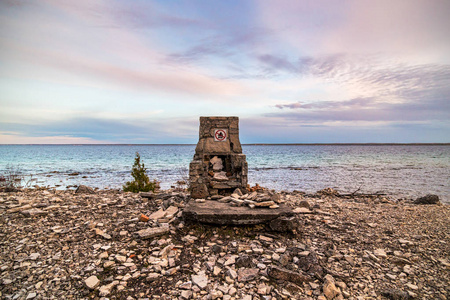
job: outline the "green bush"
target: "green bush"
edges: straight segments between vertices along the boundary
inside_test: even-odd
[[[133,193],[142,192],[148,192],[150,191],[155,192],[155,190],[159,188],[159,183],[155,180],[151,181],[146,173],[146,169],[144,163],[141,164],[140,160],[140,156],[138,152],[136,152],[135,162],[134,163],[131,174],[135,181],[127,182],[123,187],[124,192],[135,192]]]

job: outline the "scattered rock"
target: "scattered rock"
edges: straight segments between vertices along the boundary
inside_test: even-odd
[[[259,269],[255,268],[242,268],[238,270],[238,280],[239,282],[243,282],[250,281],[255,279],[259,272]]]
[[[429,195],[425,195],[427,196],[417,198],[414,202],[414,204],[425,205],[438,204],[440,203],[439,196],[430,194]]]
[[[164,218],[165,214],[166,214],[163,208],[159,209],[159,210],[155,212],[150,215],[149,219],[154,220],[155,220],[155,221],[159,219]]]
[[[328,274],[329,275],[326,275],[324,279],[323,292],[326,298],[329,300],[335,299],[341,292],[340,291],[335,285],[335,281],[333,277],[332,276]]]
[[[296,226],[296,221],[295,217],[280,217],[275,219],[270,222],[270,228],[275,231],[280,232],[292,232],[295,230]]]
[[[243,194],[240,188],[236,188],[233,193],[234,194],[235,194],[239,196],[243,196]]]
[[[95,192],[93,188],[92,188],[84,185],[80,185],[80,187],[79,185],[75,192],[77,194],[95,194]]]
[[[381,295],[391,300],[406,300],[413,299],[407,292],[396,289],[389,289],[387,290],[383,290],[381,293]]]
[[[1,297],[6,299],[95,298],[145,299],[147,294],[162,299],[271,299],[344,299],[443,299],[447,297],[449,254],[446,244],[449,239],[450,206],[446,205],[411,205],[410,201],[384,201],[378,196],[351,196],[309,195],[297,192],[276,193],[259,188],[253,192],[242,190],[242,196],[233,188],[233,198],[246,202],[242,208],[252,212],[272,211],[268,208],[248,207],[253,202],[273,201],[282,207],[305,208],[302,200],[314,205],[310,213],[282,216],[295,218],[295,230],[287,233],[279,233],[269,226],[273,219],[268,219],[264,225],[229,226],[213,226],[187,222],[179,217],[186,207],[189,197],[187,193],[172,190],[153,193],[147,202],[141,195],[112,190],[96,190],[95,194],[83,193],[77,194],[72,191],[22,189],[13,195],[0,192],[1,257],[0,272]],[[213,202],[223,201],[231,211],[231,196],[210,195]],[[159,217],[145,222],[138,220],[142,211],[149,215],[160,211]],[[23,217],[21,212],[34,209],[43,210],[46,214]]]
[[[137,233],[141,239],[147,239],[163,235],[169,232],[169,227],[156,227],[154,228],[149,228],[138,231]]]
[[[276,266],[273,265],[268,268],[267,274],[271,277],[277,280],[282,280],[292,282],[298,285],[302,285],[304,282],[308,282],[312,280],[309,276],[295,272]]]
[[[26,298],[26,300],[30,299],[34,299],[37,295],[37,293],[33,292],[32,292],[28,294]]]
[[[410,283],[407,283],[406,285],[409,289],[414,290],[418,290],[418,286]]]
[[[32,206],[28,204],[26,205],[12,208],[7,210],[7,213],[15,213],[23,210],[27,210],[32,208]]]
[[[141,192],[139,193],[142,198],[144,198],[153,199],[157,197],[157,193],[156,195],[155,193],[151,191],[149,192]]]
[[[205,289],[207,287],[208,281],[208,276],[207,276],[203,273],[201,273],[197,275],[192,275],[192,283],[196,285],[201,289]]]
[[[237,268],[247,268],[251,267],[252,263],[252,258],[247,255],[240,255],[242,256],[238,257],[235,264]]]
[[[298,207],[301,207],[309,209],[307,210],[311,209],[311,207],[310,203],[306,200],[302,200],[298,203]]]
[[[292,248],[294,249],[290,249],[297,258],[298,256],[297,264],[303,272],[307,273],[308,275],[320,278],[323,276],[323,269],[318,259],[317,254],[313,251],[302,251],[301,249],[297,248]]]
[[[118,285],[119,285],[119,281],[113,281],[112,283],[102,286],[99,289],[99,295],[102,296],[108,296],[111,292],[114,287]]]
[[[90,289],[94,289],[99,285],[100,281],[97,277],[98,276],[93,275],[86,279],[85,282],[86,286]]]
[[[192,295],[193,295],[192,291],[189,291],[185,290],[181,292],[181,298],[184,299],[191,299]]]
[[[318,195],[331,196],[335,196],[340,194],[335,190],[331,188],[326,188],[324,189],[323,189],[317,192]]]
[[[387,255],[384,249],[375,249],[373,252],[375,256],[385,258],[387,257]]]
[[[31,255],[30,253],[29,259],[32,260],[37,260],[40,256],[40,254],[38,253],[32,253]]]
[[[312,212],[311,210],[305,207],[298,207],[294,209],[293,212],[297,214],[311,214]]]
[[[106,233],[102,230],[98,228],[95,228],[96,235],[98,235],[108,240],[112,238],[111,237],[110,235]]]
[[[139,218],[139,221],[143,222],[147,222],[151,219],[149,217],[143,214],[141,214]]]
[[[179,288],[182,289],[187,290],[191,290],[192,288],[192,281],[188,281],[186,282],[185,282],[179,285]]]
[[[31,208],[33,209],[25,210],[21,211],[21,213],[25,216],[38,216],[47,215],[48,213],[49,212],[45,211],[35,208]]]

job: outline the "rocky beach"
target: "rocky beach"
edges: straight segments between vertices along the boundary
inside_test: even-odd
[[[280,204],[291,208],[294,214],[281,228],[267,223],[252,225],[211,225],[191,221],[182,215],[189,201],[194,201],[186,191],[173,189],[152,194],[126,193],[119,190],[96,190],[83,186],[77,190],[23,189],[13,192],[0,192],[0,299],[254,299],[448,299],[450,294],[450,238],[450,208],[430,198],[429,205],[416,204],[412,199],[393,199],[385,195],[340,194],[329,188],[313,194],[271,191],[260,188],[236,194],[226,200],[217,195],[214,200],[236,205],[247,205],[256,210],[262,198],[275,210]]]

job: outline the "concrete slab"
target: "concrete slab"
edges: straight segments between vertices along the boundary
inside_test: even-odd
[[[280,207],[275,209],[263,208],[251,208],[244,206],[236,207],[229,204],[216,201],[207,200],[203,203],[198,203],[192,200],[186,205],[183,211],[183,217],[186,221],[190,221],[213,224],[224,225],[247,225],[264,223],[269,222],[280,217],[288,217],[294,215],[292,209],[284,205],[280,205]]]

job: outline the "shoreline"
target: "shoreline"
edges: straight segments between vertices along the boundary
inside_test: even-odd
[[[52,172],[48,173],[42,173],[46,179],[54,174],[65,176],[73,181],[69,183],[51,184],[47,183],[44,181],[38,181],[38,184],[20,188],[34,190],[46,189],[50,191],[54,190],[59,191],[75,191],[78,186],[88,185],[97,191],[121,191],[123,186],[127,180],[124,180],[122,184],[111,185],[103,187],[96,185],[89,185],[87,184],[90,180],[81,176],[82,174],[76,173],[79,175],[68,174],[68,172]],[[411,192],[408,194],[399,191],[395,192],[390,192],[384,189],[369,190],[364,187],[349,189],[335,187],[331,187],[339,194],[356,194],[356,196],[366,195],[381,196],[388,196],[392,201],[411,202],[420,197],[430,194],[430,192]],[[313,195],[319,191],[312,189],[301,189],[293,188],[291,189],[278,189],[277,192],[284,193],[301,193],[305,195]],[[164,190],[177,189],[186,189],[186,184],[179,185],[177,182],[168,183],[160,182],[161,188]],[[437,194],[443,205],[450,205],[450,201],[446,195],[441,195],[438,191]],[[287,167],[286,169],[292,170],[297,168]],[[81,180],[76,181],[77,177],[81,178]],[[323,185],[324,189],[327,189],[326,185]],[[275,190],[271,187],[266,189]],[[2,190],[0,186],[0,193]],[[256,182],[254,184],[259,185]],[[37,178],[34,179],[36,182]]]
[[[1,246],[0,287],[1,297],[26,297],[38,299],[54,296],[72,299],[106,297],[110,299],[165,299],[326,299],[447,299],[450,294],[450,261],[450,205],[416,205],[409,201],[392,201],[389,196],[350,196],[340,197],[331,191],[312,194],[298,192],[278,193],[281,202],[299,211],[296,215],[297,227],[291,232],[276,232],[264,225],[232,226],[218,226],[185,222],[181,214],[190,197],[183,191],[165,190],[151,197],[114,190],[86,190],[82,193],[66,190],[43,190],[24,190],[13,193],[0,193]],[[150,230],[161,232],[149,238],[141,234]],[[146,223],[141,214],[150,218]]]
[[[361,187],[366,193],[382,191],[400,198],[414,198],[431,193],[439,195],[445,202],[450,203],[450,196],[447,185],[450,148],[446,146],[338,146],[304,146],[273,146],[243,146],[249,165],[249,179],[251,184],[259,184],[273,189],[290,191],[301,190],[310,193],[328,187],[338,188],[343,192],[352,192]],[[21,174],[33,176],[33,180],[38,180],[37,184],[43,186],[57,186],[60,190],[65,187],[83,184],[95,186],[99,188],[117,188],[131,179],[130,175],[133,155],[139,151],[148,169],[148,177],[161,181],[165,189],[169,188],[178,181],[188,177],[188,167],[194,151],[194,145],[176,146],[117,146],[79,146],[66,145],[61,147],[31,146],[21,146],[1,147],[0,156],[4,156],[1,173],[5,174],[14,169]]]

